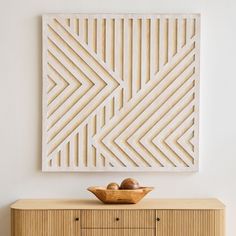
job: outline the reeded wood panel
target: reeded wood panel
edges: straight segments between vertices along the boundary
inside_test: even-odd
[[[12,236],[80,236],[80,217],[80,212],[76,210],[12,210]],[[77,222],[76,218],[79,219]]]
[[[11,226],[11,235],[14,236],[48,236],[47,231],[47,222],[48,216],[46,211],[40,210],[12,210],[11,213],[11,221],[12,219]]]
[[[75,210],[50,210],[52,211],[48,211],[48,225],[47,230],[48,236],[80,236],[80,217],[80,212]],[[79,219],[77,222],[76,219],[77,218]]]
[[[159,210],[155,213],[158,219],[159,217],[160,221],[156,221],[156,235],[161,236],[224,236],[224,210]]]
[[[81,227],[84,228],[155,228],[155,211],[153,210],[84,210],[82,211],[81,222]]]
[[[153,229],[114,229],[82,229],[82,235],[85,236],[155,236],[155,230]]]
[[[186,205],[182,200],[182,210],[178,200],[172,200],[177,202],[177,208],[169,209],[170,206],[174,206],[170,200],[166,200],[165,204],[161,203],[158,207],[158,201],[149,209],[143,210],[141,205],[141,209],[133,210],[120,210],[116,209],[106,210],[87,210],[83,209],[79,210],[73,208],[76,200],[64,202],[63,205],[66,204],[68,209],[75,209],[73,210],[52,210],[52,205],[45,204],[43,208],[39,208],[36,201],[35,206],[30,203],[30,210],[25,204],[17,206],[15,203],[12,207],[12,236],[78,236],[82,235],[85,236],[89,235],[94,236],[106,236],[110,235],[119,236],[137,236],[147,236],[151,235],[160,236],[225,236],[224,221],[224,205],[218,201],[209,199],[208,202],[200,200],[191,201]],[[92,200],[90,207],[96,206]],[[56,205],[61,201],[54,200]],[[161,207],[160,210],[152,210],[156,208]],[[203,206],[198,206],[201,201]],[[139,204],[130,206],[138,207]],[[100,207],[105,206],[100,204]]]
[[[46,15],[43,19],[43,170],[48,171],[193,171],[198,169],[198,101],[199,79],[199,41],[200,27],[198,15],[135,15],[131,14],[123,15],[88,15],[73,14],[69,15]]]

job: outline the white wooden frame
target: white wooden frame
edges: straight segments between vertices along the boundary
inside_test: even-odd
[[[199,85],[199,58],[200,16],[196,14],[184,14],[180,15],[162,14],[50,14],[43,16],[43,141],[42,161],[43,171],[198,171]]]

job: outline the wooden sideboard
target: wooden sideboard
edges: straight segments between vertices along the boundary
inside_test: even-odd
[[[223,203],[216,199],[143,199],[140,203],[133,205],[105,205],[96,200],[19,200],[11,206],[12,228],[12,236],[224,236],[224,215],[225,207]]]

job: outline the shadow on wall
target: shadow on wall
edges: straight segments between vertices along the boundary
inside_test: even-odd
[[[37,70],[38,70],[36,74],[37,76],[37,85],[38,109],[39,113],[38,111],[39,116],[37,120],[38,120],[37,129],[38,139],[38,143],[36,152],[37,158],[37,171],[41,171],[42,169],[42,157],[41,159],[42,153],[42,107],[42,89],[43,85],[42,80],[43,82],[42,73],[42,17],[41,15],[36,17],[37,31],[36,41],[37,49],[37,66],[38,64]]]

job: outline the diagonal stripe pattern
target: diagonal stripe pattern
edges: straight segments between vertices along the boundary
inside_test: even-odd
[[[199,46],[200,20],[198,15],[137,15],[133,14],[121,15],[86,15],[80,14],[62,15],[44,15],[43,20],[43,164],[43,171],[196,171],[198,167],[198,122],[199,66]]]

